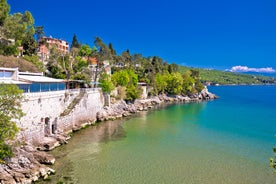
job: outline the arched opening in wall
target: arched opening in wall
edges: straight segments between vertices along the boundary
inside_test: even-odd
[[[51,131],[50,128],[51,130],[50,122],[50,118],[48,117],[45,118],[45,123],[44,130],[45,136],[50,135]]]
[[[55,118],[54,122],[52,124],[52,134],[56,134],[57,132],[57,118]]]

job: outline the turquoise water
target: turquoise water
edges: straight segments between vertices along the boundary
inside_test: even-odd
[[[66,183],[100,184],[111,183],[192,183],[219,184],[223,183],[236,184],[242,183],[271,184],[276,183],[276,175],[269,166],[269,158],[273,155],[272,148],[276,143],[276,104],[276,86],[220,86],[218,87],[209,87],[209,90],[219,95],[220,99],[208,102],[172,105],[149,112],[143,112],[132,118],[102,123],[94,127],[90,127],[75,134],[68,145],[63,146],[51,152],[58,158],[55,167],[57,174],[52,177],[51,183],[62,181]]]

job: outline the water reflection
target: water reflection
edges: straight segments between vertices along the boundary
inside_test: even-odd
[[[100,172],[96,168],[101,167],[106,173],[110,165],[115,165],[120,161],[128,161],[127,163],[135,162],[136,164],[145,162],[145,152],[157,158],[159,157],[158,153],[162,152],[165,147],[176,152],[181,147],[186,147],[194,138],[191,134],[196,135],[198,122],[197,118],[205,107],[206,103],[197,103],[193,104],[182,104],[167,106],[161,106],[160,109],[147,112],[142,112],[133,117],[126,118],[122,120],[110,121],[101,123],[96,126],[89,127],[76,133],[67,145],[55,149],[52,154],[58,159],[54,167],[57,171],[56,175],[52,177],[51,183],[61,181],[65,183],[80,183],[85,176],[89,182],[88,173]],[[83,168],[86,171],[78,171]],[[115,154],[118,160],[114,159]],[[177,150],[174,146],[178,145]],[[133,155],[136,155],[135,160]],[[83,173],[84,176],[79,176]],[[118,144],[114,142],[119,142]]]
[[[122,126],[122,121],[107,121],[109,122],[102,123],[94,128],[94,131],[91,131],[91,135],[92,133],[94,137],[94,141],[99,142],[103,142],[114,141],[122,139],[126,137],[126,133]]]
[[[109,121],[101,123],[96,126],[88,127],[88,128],[75,133],[72,138],[67,145],[62,146],[57,148],[51,152],[56,158],[56,162],[53,168],[57,170],[57,174],[52,177],[51,181],[40,182],[43,183],[49,183],[61,181],[65,183],[78,183],[77,178],[75,175],[74,163],[77,159],[80,162],[92,162],[95,157],[100,153],[101,149],[100,144],[102,143],[106,143],[110,141],[115,141],[123,139],[127,136],[122,126],[122,120],[117,120],[115,121]]]

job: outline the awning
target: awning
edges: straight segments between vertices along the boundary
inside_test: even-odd
[[[28,82],[19,81],[15,80],[5,79],[6,80],[0,79],[0,84],[31,84]]]
[[[39,76],[25,75],[19,75],[18,78],[19,76],[19,80],[26,82],[34,82],[49,83],[62,83],[66,81],[62,79],[56,79],[48,77],[43,76]]]

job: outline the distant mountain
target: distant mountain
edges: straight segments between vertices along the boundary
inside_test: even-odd
[[[267,73],[253,72],[238,72],[236,73],[247,74],[254,75],[263,76],[272,77],[276,77],[276,73]]]
[[[183,66],[179,66],[179,71],[180,73],[184,73],[185,71],[193,69],[199,71],[202,83],[203,82],[209,84],[219,84],[223,85],[238,84],[276,84],[276,77],[274,76],[264,76],[268,74],[263,75],[260,73],[255,74],[241,73],[237,73],[226,71],[215,70],[198,68],[194,68]]]

